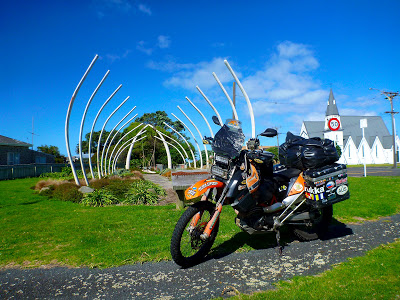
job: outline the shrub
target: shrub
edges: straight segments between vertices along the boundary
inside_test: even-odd
[[[133,182],[133,180],[125,180],[118,179],[114,180],[110,180],[108,185],[104,188],[109,191],[118,199],[122,201],[125,197],[126,192],[127,193],[131,186]]]
[[[110,179],[106,178],[103,178],[99,179],[94,179],[89,182],[90,187],[92,187],[94,189],[98,190],[104,187],[109,185],[110,183]]]
[[[95,190],[94,192],[87,194],[84,195],[81,201],[82,204],[86,206],[91,206],[95,207],[106,206],[118,203],[118,199],[109,191],[106,189],[98,189],[100,190]]]
[[[149,181],[141,180],[137,180],[132,183],[130,188],[125,195],[126,199],[122,203],[135,204],[142,204],[149,205],[156,204],[158,201],[160,196],[166,196],[166,191],[159,186]]]
[[[69,201],[77,203],[82,199],[83,195],[82,193],[78,191],[79,187],[76,184],[68,182],[69,183],[65,183],[58,185],[54,185],[54,189],[52,195],[55,199],[63,201]]]

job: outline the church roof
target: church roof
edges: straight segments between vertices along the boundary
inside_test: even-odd
[[[336,101],[333,95],[332,89],[330,89],[330,93],[327,107],[326,112],[326,116],[337,115],[339,115],[338,109],[336,103]]]
[[[377,135],[384,149],[390,149],[392,145],[392,139],[390,134],[383,120],[380,116],[340,116],[343,131],[344,143],[345,145],[350,135],[357,148],[362,140],[362,130],[360,127],[360,119],[367,119],[367,127],[363,130],[365,130],[365,136],[366,140],[371,148]],[[324,129],[325,121],[304,121],[305,126],[309,137],[319,137],[323,138]]]

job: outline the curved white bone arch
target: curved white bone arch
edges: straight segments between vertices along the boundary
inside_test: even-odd
[[[122,129],[123,128],[130,122],[135,118],[136,118],[138,114],[135,114],[135,115],[122,125],[114,134],[107,148],[107,150],[105,156],[105,161],[107,162],[108,153],[111,146],[116,136]],[[108,165],[108,170],[107,174],[111,173],[110,172],[111,166],[110,168],[111,163],[110,159]]]
[[[92,101],[97,92],[107,77],[110,72],[110,70],[108,70],[94,91],[88,101],[83,114],[82,117],[80,128],[79,137],[79,153],[81,168],[84,178],[85,181],[87,186],[89,186],[89,182],[85,171],[84,163],[82,153],[82,136],[84,124],[86,118],[87,112]]]
[[[95,56],[90,65],[89,66],[75,89],[70,101],[67,112],[65,126],[65,139],[66,143],[67,153],[74,178],[76,185],[80,186],[80,183],[78,177],[76,173],[75,167],[73,163],[70,149],[69,138],[69,122],[72,108],[76,97],[79,91],[79,90],[91,69],[98,58],[100,56],[96,55]]]
[[[115,113],[115,112],[119,110],[122,106],[130,97],[129,95],[114,111],[110,114],[104,123],[101,131],[99,137],[97,147],[97,161],[98,175],[99,179],[103,176],[103,172],[102,167],[100,164],[100,148],[101,138],[106,125],[110,119]]]
[[[252,138],[255,138],[255,124],[254,115],[251,102],[246,92],[243,87],[238,78],[229,64],[227,60],[224,60],[224,62],[227,67],[231,73],[234,79],[238,85],[242,92],[242,93],[244,96],[248,105],[249,112],[251,120],[252,132]]]
[[[126,148],[130,147],[131,145],[127,144],[129,145],[124,146],[126,147],[121,148],[121,152],[118,153],[118,154],[112,163],[112,169],[114,173],[116,170],[116,165],[118,161],[119,157],[123,152]],[[134,140],[132,142],[133,145],[137,142],[147,137],[145,136],[144,136]]]
[[[154,126],[150,125],[148,126],[150,127],[158,134],[162,141],[167,154],[167,157],[168,169],[172,169],[172,162],[170,153],[168,145],[164,138],[161,134]]]
[[[91,159],[91,151],[92,137],[97,120],[100,114],[104,108],[107,104],[119,90],[122,86],[122,84],[117,87],[117,88],[109,97],[103,104],[99,110],[93,122],[89,138],[88,152],[89,160],[89,165],[91,173],[91,175],[93,179],[95,178],[92,166]]]
[[[214,71],[212,74],[221,88],[228,100],[230,104],[236,120],[239,120],[235,106],[229,95],[222,84],[219,79],[215,73]]]
[[[212,138],[214,138],[214,136],[213,132],[209,123],[205,117],[204,115],[199,108],[197,108],[191,100],[187,97],[185,97],[189,103],[193,106],[202,117],[206,123],[208,127]]]
[[[133,148],[135,142],[139,136],[146,132],[144,129],[147,127],[143,127],[133,138],[131,138],[128,140],[122,145],[121,146],[117,152],[112,163],[112,172],[115,172],[116,168],[116,165],[118,161],[119,157],[124,150],[129,146]],[[125,168],[128,169],[129,169],[129,165],[125,164]],[[144,135],[143,139],[145,137]]]
[[[184,125],[184,126],[189,132],[192,136],[195,142],[199,152],[200,160],[200,165],[201,165],[200,167],[202,170],[203,166],[203,162],[200,148],[198,143],[194,135],[188,126],[175,115],[172,113],[171,113],[176,119]]]
[[[164,142],[168,143],[166,144],[172,147],[177,150],[181,157],[182,157],[183,161],[183,162],[186,166],[186,162],[185,158],[180,150],[175,146],[171,143],[170,143],[167,141]],[[153,137],[157,139],[159,139],[157,140],[163,141],[162,139],[156,136]]]
[[[163,122],[164,124],[174,132],[185,141],[185,142],[188,147],[188,148],[191,153],[193,160],[194,164],[194,168],[196,168],[196,160],[193,152],[190,146],[190,145],[184,136],[172,127],[165,122]],[[189,161],[189,165],[190,167],[190,163]]]
[[[131,112],[136,109],[136,106],[134,106],[118,123],[114,126],[108,135],[102,150],[101,159],[101,166],[105,165],[104,166],[104,173],[106,176],[106,167],[105,162],[103,162],[105,150],[108,143],[109,138],[111,137],[112,133],[120,123],[122,123],[123,120],[126,119]]]
[[[131,145],[127,154],[125,166],[125,167],[128,171],[130,167],[130,162],[133,149],[134,145],[134,141]],[[148,127],[149,126],[151,125],[147,124],[140,130],[141,131],[137,134],[141,134],[144,133],[144,129]]]
[[[223,123],[220,115],[216,108],[215,108],[211,102],[202,91],[199,86],[196,86],[197,89],[201,94],[204,98],[214,111],[216,114],[220,122],[220,124],[224,124],[224,121]]]
[[[197,131],[200,137],[200,140],[203,141],[203,136],[196,125],[195,124],[182,109],[178,106],[177,106],[178,108],[184,115],[195,128]],[[208,157],[208,153],[207,148],[205,144],[203,144],[205,152],[206,158],[206,167],[209,168]],[[200,154],[202,157],[201,153],[200,151]]]
[[[144,124],[142,123],[140,123],[140,124],[136,126],[125,134],[124,136],[120,138],[114,147],[113,150],[110,155],[110,161],[113,161],[113,156],[115,160],[116,154],[114,157],[113,155],[116,150],[118,146],[122,141],[125,137],[133,131],[135,130],[142,125]],[[113,164],[111,164],[111,173],[113,170]],[[146,128],[146,126],[142,128],[142,129]],[[117,150],[116,155],[118,152]]]
[[[116,168],[116,165],[118,161],[119,157],[124,150],[129,146],[133,148],[132,144],[133,145],[134,145],[137,138],[141,135],[146,132],[145,129],[147,126],[147,125],[141,129],[140,130],[135,136],[129,139],[122,144],[116,153],[113,160],[112,161],[112,172],[115,172]],[[111,159],[111,156],[110,157]]]
[[[190,167],[189,157],[185,149],[184,148],[178,141],[171,137],[161,132],[160,132],[163,136],[168,138],[176,143],[183,151],[188,161],[189,167]]]

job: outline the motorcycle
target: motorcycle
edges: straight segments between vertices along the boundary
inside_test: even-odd
[[[201,262],[211,249],[217,235],[219,227],[219,218],[224,205],[230,205],[235,211],[237,215],[235,221],[237,226],[249,234],[255,234],[272,232],[276,234],[277,243],[281,252],[280,237],[280,229],[284,226],[291,228],[296,236],[303,241],[309,241],[321,237],[326,233],[333,214],[332,204],[349,198],[346,165],[333,164],[310,170],[302,170],[281,165],[272,166],[274,154],[258,149],[260,143],[258,137],[251,139],[247,142],[247,149],[241,149],[245,139],[239,120],[228,119],[224,125],[220,124],[217,118],[213,116],[213,121],[221,127],[213,139],[205,137],[203,142],[211,144],[214,155],[214,161],[211,170],[211,177],[200,181],[189,187],[185,192],[185,199],[190,200],[202,197],[201,201],[189,206],[179,219],[172,234],[170,250],[173,260],[182,267],[189,267]],[[268,137],[275,137],[278,131],[268,128],[259,136]]]

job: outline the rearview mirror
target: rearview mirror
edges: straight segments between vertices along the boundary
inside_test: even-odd
[[[259,135],[266,137],[274,137],[278,135],[276,134],[278,134],[276,130],[271,128],[266,129],[263,133],[262,133]]]
[[[212,119],[215,124],[221,126],[222,128],[223,124],[221,124],[217,116],[212,116]]]

